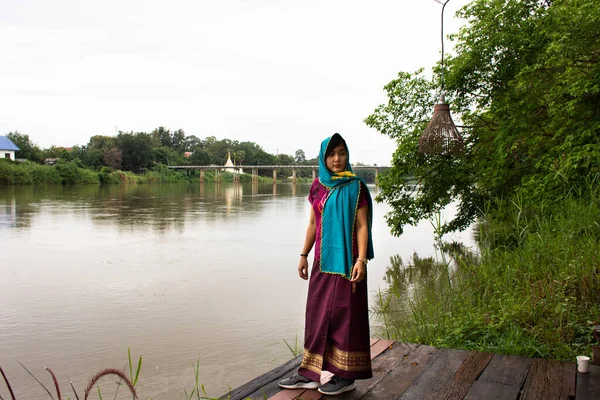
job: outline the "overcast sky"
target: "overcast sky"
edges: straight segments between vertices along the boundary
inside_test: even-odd
[[[302,148],[309,158],[317,156],[320,141],[336,131],[348,140],[352,161],[388,165],[395,147],[393,141],[366,126],[363,121],[378,105],[387,101],[382,87],[396,77],[399,71],[411,71],[424,66],[428,72],[440,56],[440,15],[442,6],[433,0],[301,0],[187,0],[3,0],[0,7],[0,53],[0,136],[16,130],[28,134],[40,147],[85,145],[94,134],[115,135],[117,130],[149,132],[159,126],[183,130],[189,135],[256,142],[269,152],[291,154]],[[456,32],[462,22],[453,15],[468,0],[450,0],[445,11],[445,33]]]

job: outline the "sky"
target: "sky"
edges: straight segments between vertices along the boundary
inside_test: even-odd
[[[422,67],[427,71],[441,58],[440,19],[442,6],[434,0],[304,0],[300,1],[270,0],[102,0],[3,0],[0,9],[0,48],[3,61],[0,65],[0,136],[15,131],[26,134],[40,147],[86,145],[92,135],[114,135],[119,131],[150,132],[161,125],[172,130],[183,129],[187,135],[256,142],[271,154],[292,154],[302,148],[308,158],[316,157],[322,140],[338,131],[348,142],[352,161],[388,166],[396,146],[392,140],[365,125],[364,119],[387,100],[383,87],[402,71],[413,71]],[[456,32],[463,23],[454,13],[469,0],[450,0],[444,12],[444,34]],[[445,39],[446,51],[450,51],[451,43]]]

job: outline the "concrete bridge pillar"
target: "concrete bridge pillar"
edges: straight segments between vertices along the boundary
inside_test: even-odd
[[[219,172],[220,172],[217,168],[215,171],[215,183],[220,183],[222,182],[221,177]]]
[[[252,183],[258,183],[258,169],[252,169]]]
[[[240,174],[236,172],[234,172],[233,179],[234,183],[240,183]]]
[[[273,184],[276,184],[277,182],[277,170],[275,169],[273,169]]]
[[[204,183],[205,182],[205,178],[204,173],[205,173],[204,169],[201,169],[200,172],[200,183]]]
[[[294,167],[292,170],[292,182],[295,186],[296,182],[296,171]]]
[[[316,174],[315,169],[312,169],[312,176],[313,182],[316,177]]]
[[[379,184],[379,178],[378,169],[375,169],[375,185],[378,186]]]

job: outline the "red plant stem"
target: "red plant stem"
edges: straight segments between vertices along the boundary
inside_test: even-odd
[[[138,398],[132,383],[131,382],[124,373],[118,370],[114,369],[104,369],[95,375],[91,378],[85,391],[84,400],[87,400],[89,394],[98,380],[104,376],[112,374],[119,376],[126,384],[136,400]]]
[[[51,374],[51,375],[53,379],[57,393],[58,400],[62,400],[61,397],[59,385],[55,375],[51,369],[47,367],[44,368]]]
[[[0,372],[2,375],[4,379],[9,391],[11,395],[12,400],[16,400],[16,399],[13,392],[8,380],[4,372],[0,366]]]

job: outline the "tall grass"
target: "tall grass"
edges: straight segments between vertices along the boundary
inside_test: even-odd
[[[421,259],[416,255],[406,263],[393,257],[386,278],[390,286],[387,293],[375,302],[374,310],[384,321],[381,333],[402,341],[420,343],[441,347],[461,348],[533,357],[572,360],[575,355],[590,353],[592,343],[591,328],[600,322],[600,200],[597,193],[585,198],[570,196],[548,203],[528,204],[518,198],[502,202],[488,212],[479,225],[479,254],[474,254],[455,244],[443,244],[441,248],[448,259]]]
[[[139,379],[142,365],[142,357],[140,357],[135,367],[132,361],[131,350],[128,348],[128,362],[123,370],[119,370],[110,368],[104,369],[93,375],[88,382],[85,388],[83,397],[80,397],[72,382],[69,380],[70,387],[76,400],[82,399],[86,400],[95,398],[93,391],[96,388],[98,399],[102,400],[103,397],[99,382],[103,378],[111,375],[120,379],[111,383],[108,381],[103,385],[105,397],[116,400],[121,386],[124,386],[132,396],[132,400],[139,399],[136,388]],[[200,383],[199,376],[200,359],[198,356],[196,364],[192,363],[192,367],[194,375],[194,386],[190,392],[184,388],[183,390],[186,400],[217,400],[219,399],[208,396],[204,385]],[[10,400],[17,400],[9,380],[4,371],[0,365],[0,374],[5,385],[10,395]],[[26,371],[42,388],[47,394],[50,399],[55,399],[50,389],[43,383],[28,369],[24,365],[20,363]],[[59,382],[53,371],[49,368],[45,368],[51,376],[58,399],[62,398]],[[219,398],[229,399],[231,395],[227,394]],[[124,373],[128,365],[129,369],[129,377]],[[110,392],[114,390],[114,394],[107,397],[106,392]],[[67,400],[72,399],[68,395]],[[174,388],[173,392],[178,391]],[[1,395],[0,399],[4,399]]]

